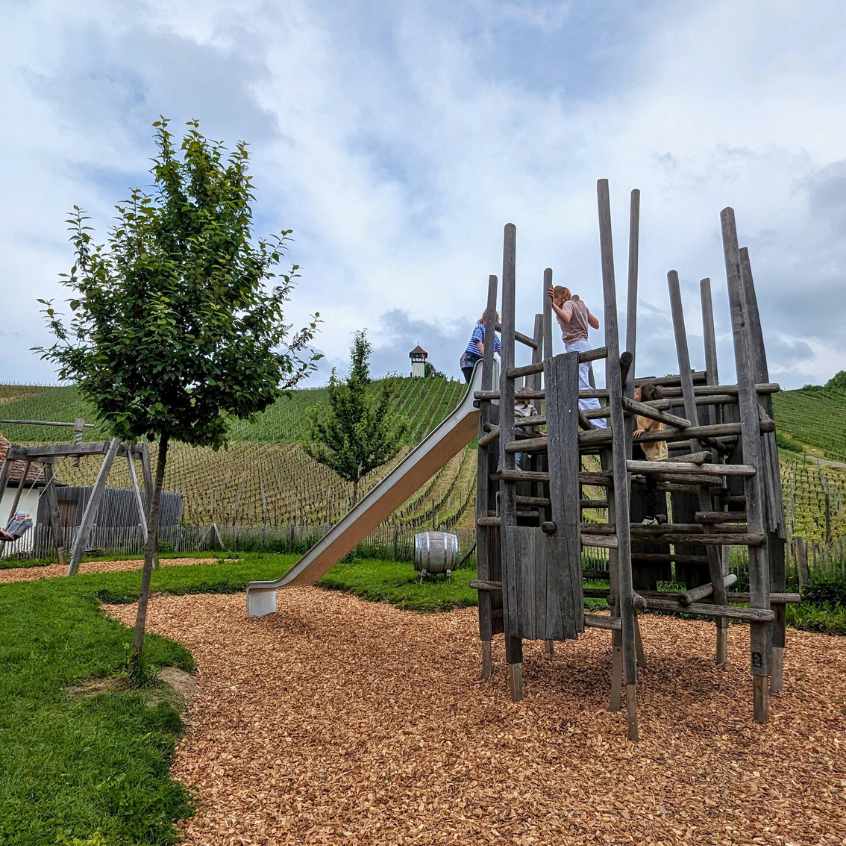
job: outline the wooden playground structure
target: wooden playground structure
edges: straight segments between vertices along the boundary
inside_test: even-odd
[[[0,493],[4,490],[14,465],[18,463],[23,467],[19,474],[22,480],[12,501],[9,516],[10,520],[14,517],[27,479],[31,476],[31,468],[39,467],[36,478],[44,482],[43,494],[47,497],[50,529],[59,565],[67,565],[67,575],[71,576],[77,573],[100,509],[111,469],[116,458],[120,456],[126,459],[137,512],[138,524],[145,542],[147,538],[147,515],[149,497],[152,490],[152,474],[149,450],[146,444],[130,444],[113,437],[110,441],[61,443],[25,446],[10,444],[0,464]],[[56,490],[56,463],[66,459],[78,460],[94,456],[103,456],[91,494],[86,503],[79,526],[76,530],[67,562],[59,516],[59,507]],[[75,425],[40,421],[10,421],[17,423],[30,423],[59,426],[72,425],[81,431],[80,420]],[[136,460],[140,461],[143,483],[143,494],[135,464]]]
[[[667,274],[679,372],[658,378],[636,376],[639,191],[631,191],[625,352],[620,351],[608,182],[600,179],[597,190],[604,311],[605,345],[588,351],[553,355],[551,309],[547,296],[553,270],[543,271],[543,311],[535,316],[532,335],[516,331],[516,227],[505,225],[500,326],[496,324],[498,279],[489,277],[482,389],[474,394],[480,409],[476,525],[480,631],[483,679],[492,676],[491,643],[494,634],[504,634],[511,698],[523,698],[522,640],[544,640],[551,656],[554,641],[577,638],[588,626],[611,632],[610,711],[620,710],[625,700],[629,739],[638,740],[637,670],[646,660],[640,638],[640,617],[644,611],[673,611],[716,621],[716,663],[725,663],[728,621],[746,622],[750,625],[754,720],[767,722],[769,693],[782,691],[786,604],[799,598],[785,592],[783,505],[770,397],[779,387],[770,382],[748,250],[739,248],[733,209],[722,210],[721,221],[737,384],[720,384],[709,278],[700,281],[706,369],[692,372],[678,274],[674,269]],[[587,589],[582,583],[581,548],[604,547],[609,554],[609,590]],[[730,592],[737,577],[728,573],[728,552],[733,545],[749,548],[749,592]],[[670,500],[669,522],[653,525],[642,521],[647,482]],[[579,389],[579,364],[605,361],[605,388]],[[633,460],[633,445],[664,441],[668,447],[668,460]],[[607,596],[610,615],[585,613],[584,596]],[[501,328],[502,354],[498,389],[494,387],[493,332]],[[662,424],[634,440],[635,415]],[[532,364],[514,366],[517,341],[532,350]],[[658,399],[635,401],[635,386],[653,384]],[[532,401],[537,407],[529,416],[515,415],[515,404]],[[583,412],[579,399],[599,398],[600,408]],[[603,522],[586,522],[584,512],[607,514]],[[684,584],[683,592],[659,589],[670,581]],[[607,428],[594,428],[593,419],[607,418]]]

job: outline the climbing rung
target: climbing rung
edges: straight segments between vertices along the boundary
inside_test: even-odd
[[[585,627],[601,629],[613,631],[617,631],[621,630],[621,618],[591,614],[584,614],[584,623]]]
[[[519,341],[525,345],[532,349],[538,349],[538,345],[536,341],[529,336],[514,329],[514,334],[515,340]],[[496,330],[501,332],[502,330],[501,324],[496,324]]]
[[[475,579],[470,581],[470,587],[481,591],[502,592],[502,582],[494,580]]]
[[[713,476],[754,476],[756,472],[754,466],[742,464],[698,464],[691,462],[663,461],[650,461],[628,460],[626,464],[629,471],[634,473],[661,474],[692,473]]]
[[[581,499],[580,502],[580,506],[583,508],[594,508],[603,509],[608,508],[608,500],[603,500]]]
[[[630,413],[646,417],[653,420],[678,428],[687,428],[692,424],[689,420],[667,412],[658,410],[646,403],[640,402],[627,397],[623,397],[623,408]]]
[[[506,452],[536,452],[545,451],[548,443],[548,439],[545,435],[541,437],[521,439],[510,441],[505,445]]]
[[[545,471],[531,471],[506,469],[490,474],[491,480],[502,480],[514,482],[526,481],[531,482],[549,482],[549,473]],[[579,483],[602,487],[611,487],[611,473],[579,472]]]
[[[487,526],[501,526],[501,518],[496,516],[481,516],[476,519],[476,525],[484,527]]]
[[[535,415],[533,416],[521,417],[515,416],[513,423],[515,428],[520,427],[532,427],[545,425],[547,421],[546,416],[542,415]]]
[[[592,534],[581,532],[581,541],[583,545],[597,548],[616,549],[618,545],[616,535],[596,534]]]
[[[513,379],[531,375],[535,375],[543,372],[544,368],[543,361],[523,366],[509,368],[506,374],[508,378]],[[578,353],[578,359],[580,363],[584,363],[602,359],[607,357],[607,348],[603,346]]]
[[[532,505],[541,507],[550,505],[550,499],[546,497],[539,497],[518,495],[516,498],[516,505]]]
[[[514,396],[515,400],[545,399],[545,391],[541,390],[525,389],[521,389],[514,392]],[[496,390],[485,391],[484,390],[474,392],[474,399],[478,401],[500,400],[500,392]]]
[[[746,511],[723,512],[717,511],[707,511],[705,512],[696,512],[693,520],[697,523],[713,524],[718,523],[734,523],[746,521]]]

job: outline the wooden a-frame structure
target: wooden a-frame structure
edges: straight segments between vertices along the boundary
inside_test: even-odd
[[[29,446],[10,445],[0,468],[0,491],[5,489],[12,462],[23,461],[27,469],[33,464],[42,464],[46,487],[46,492],[52,537],[55,541],[59,563],[65,565],[66,551],[62,544],[63,535],[60,526],[59,507],[54,483],[55,463],[63,458],[78,458],[102,455],[103,459],[90,496],[86,504],[80,524],[75,535],[67,566],[67,575],[73,575],[77,572],[100,508],[110,471],[117,457],[125,457],[136,502],[141,530],[145,543],[147,538],[147,516],[153,484],[149,450],[146,444],[124,444],[116,437],[109,441]],[[136,459],[140,460],[142,470],[144,494],[141,489],[135,464]],[[11,511],[18,505],[16,499]]]

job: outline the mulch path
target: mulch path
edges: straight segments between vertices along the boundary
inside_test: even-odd
[[[712,665],[713,625],[646,616],[642,631],[649,661],[639,684],[640,744],[625,740],[625,715],[607,713],[609,632],[590,630],[577,642],[557,645],[554,659],[544,659],[540,643],[526,644],[525,701],[512,704],[507,693],[501,639],[495,646],[496,674],[492,683],[478,682],[478,644],[475,609],[423,616],[312,587],[282,591],[280,614],[257,620],[246,619],[243,595],[156,596],[150,604],[150,629],[184,643],[198,660],[198,691],[189,708],[188,729],[177,750],[172,773],[197,796],[197,814],[182,824],[184,844],[575,844],[751,844],[807,846],[846,843],[846,639],[788,631],[785,694],[772,700],[770,724],[758,727],[751,722],[751,677],[748,671],[748,626],[730,629],[730,667],[719,671]],[[135,608],[115,605],[109,612],[131,624]]]
[[[65,576],[67,567],[58,565],[34,566],[23,568],[0,569],[0,583],[33,581],[60,576]],[[80,563],[79,574],[102,572],[126,571],[139,569],[143,568],[143,559],[85,562]],[[214,559],[205,558],[187,558],[160,559],[160,567],[181,566],[218,563]]]

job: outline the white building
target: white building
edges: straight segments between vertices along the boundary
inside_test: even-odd
[[[411,376],[414,378],[424,378],[426,374],[426,361],[428,357],[427,351],[418,344],[409,354],[411,362]]]
[[[17,496],[18,502],[14,512],[28,514],[32,520],[34,528],[37,521],[40,493],[44,486],[42,467],[37,463],[33,463],[27,468],[25,461],[17,460],[11,463],[6,486],[0,493],[0,524],[5,528],[11,516],[11,509]],[[32,551],[34,531],[29,530],[17,542],[0,544],[0,558],[13,552],[17,553]],[[0,465],[4,461],[10,442],[0,434]]]

